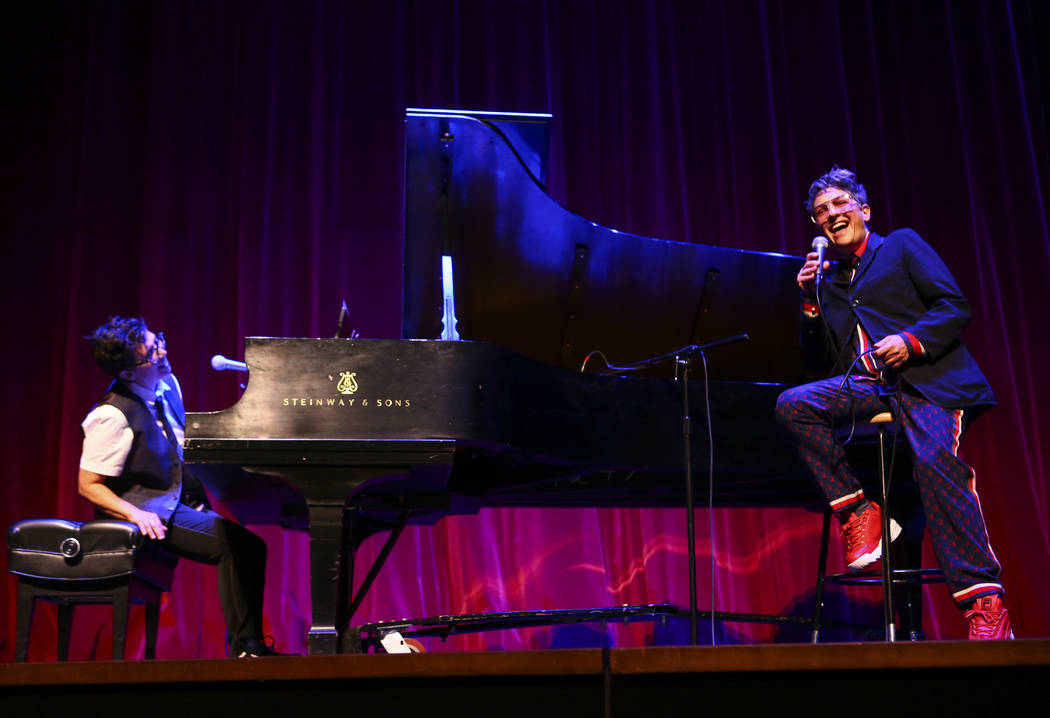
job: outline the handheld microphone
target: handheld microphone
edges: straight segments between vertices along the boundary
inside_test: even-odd
[[[211,365],[213,369],[217,371],[230,370],[245,372],[249,371],[248,366],[243,362],[232,360],[218,354],[211,357]]]
[[[813,239],[811,246],[813,250],[817,252],[817,256],[818,265],[816,275],[816,282],[818,285],[822,283],[823,277],[825,257],[826,251],[829,245],[828,239],[823,236],[818,236]]]

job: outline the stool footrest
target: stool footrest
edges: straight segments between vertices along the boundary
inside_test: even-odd
[[[895,585],[941,583],[947,582],[943,570],[938,568],[920,568],[916,569],[891,569],[891,582]],[[881,570],[873,570],[870,569],[854,573],[844,573],[828,575],[823,578],[826,583],[846,584],[881,584],[883,579]]]
[[[883,624],[885,640],[892,642],[896,640],[898,612],[894,595],[899,593],[905,604],[899,613],[901,625],[908,624],[908,633],[914,638],[921,633],[921,602],[919,585],[946,582],[946,576],[940,568],[894,568],[893,541],[898,536],[893,530],[894,521],[891,517],[890,489],[897,432],[887,432],[887,428],[900,427],[892,413],[884,412],[869,418],[868,424],[876,429],[879,488],[877,502],[882,511],[880,531],[883,538],[883,550],[880,568],[869,568],[864,571],[826,575],[832,513],[830,505],[825,505],[813,613],[811,639],[814,644],[820,641],[826,584],[851,585],[880,585],[882,590]],[[921,543],[904,539],[905,560],[914,565],[920,562]],[[914,531],[917,522],[900,521],[913,527],[913,532],[921,538],[921,529]],[[887,437],[894,444],[887,461]]]

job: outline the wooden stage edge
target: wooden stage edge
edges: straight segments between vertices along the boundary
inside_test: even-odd
[[[458,715],[490,715],[496,701],[502,715],[638,715],[660,715],[703,704],[783,706],[817,700],[842,691],[861,696],[892,692],[917,704],[957,692],[968,707],[997,705],[1005,689],[1015,699],[1021,694],[1042,695],[1050,683],[1050,639],[989,642],[921,642],[549,650],[500,652],[460,652],[396,655],[294,656],[254,659],[222,659],[0,664],[0,704],[25,708],[65,705],[83,711],[97,701],[100,710],[117,698],[150,700],[149,716],[174,715],[200,705],[239,707],[268,715],[280,712],[327,709],[351,701],[363,711],[389,711],[392,704],[409,711],[424,710],[435,701],[455,704]],[[997,685],[987,704],[977,686]]]
[[[0,664],[0,687],[38,685],[192,683],[236,681],[295,681],[514,676],[577,675],[604,674],[606,660],[613,675],[794,671],[827,671],[972,668],[1024,666],[1050,668],[1050,639],[983,642],[962,641],[734,646],[663,647],[607,649],[556,649],[521,651],[456,652],[386,655],[290,656],[255,659],[214,659]]]

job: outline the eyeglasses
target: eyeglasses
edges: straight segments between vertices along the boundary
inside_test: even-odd
[[[163,332],[156,332],[153,345],[145,348],[145,358],[133,365],[135,366],[152,365],[158,363],[166,351],[166,341]]]
[[[821,224],[826,221],[832,212],[838,213],[846,211],[857,199],[851,194],[845,194],[835,197],[830,201],[814,207],[811,212],[811,221],[815,224]]]

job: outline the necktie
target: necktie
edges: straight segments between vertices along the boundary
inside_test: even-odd
[[[170,423],[165,410],[163,395],[157,394],[155,401],[155,410],[157,417],[161,423],[166,437],[171,448],[173,457],[176,461],[179,461],[177,440],[173,429]]]

